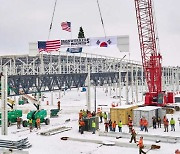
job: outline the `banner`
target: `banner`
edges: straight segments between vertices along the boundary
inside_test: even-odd
[[[129,52],[129,36],[127,35],[123,35],[125,36],[117,36],[117,46],[120,52]]]
[[[108,36],[106,37],[100,37],[90,38],[90,46],[99,47],[109,47],[113,45],[117,45],[117,36]]]
[[[80,39],[75,39],[61,40],[61,47],[72,47],[85,46],[89,46],[90,45],[90,41],[89,38],[78,38]]]

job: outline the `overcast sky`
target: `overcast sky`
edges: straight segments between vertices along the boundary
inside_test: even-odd
[[[55,0],[0,0],[1,3],[0,8],[0,55],[13,53],[28,54],[28,42],[35,42],[39,40],[47,40],[48,37],[49,27],[51,21],[53,10]],[[72,38],[77,38],[79,27],[82,26],[86,37],[95,37],[104,36],[104,34],[100,19],[100,16],[98,11],[97,0],[57,0],[57,4],[52,29],[50,35],[50,39],[69,39],[71,36],[70,32],[62,31],[60,25],[62,21],[70,21],[72,24]],[[180,53],[179,47],[180,41],[180,13],[179,8],[180,4],[180,0],[154,0],[156,19],[160,44],[161,53],[163,57],[163,65],[171,65],[175,66],[179,65]],[[135,11],[134,4],[134,0],[99,0],[105,27],[106,36],[129,35],[130,39],[130,45],[131,59],[141,60],[137,30]]]

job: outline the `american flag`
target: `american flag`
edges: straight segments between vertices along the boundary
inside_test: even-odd
[[[70,32],[71,32],[71,22],[62,22],[61,24],[62,30],[64,30]]]
[[[60,40],[53,40],[51,41],[38,41],[38,46],[39,52],[45,51],[46,52],[58,51],[60,47]]]

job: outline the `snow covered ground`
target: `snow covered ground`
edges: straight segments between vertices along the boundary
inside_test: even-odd
[[[29,141],[33,146],[28,150],[30,154],[60,154],[58,153],[67,154],[72,154],[70,153],[79,154],[107,154],[112,153],[116,154],[120,153],[133,154],[138,154],[138,147],[130,148],[115,146],[108,146],[100,144],[84,142],[75,141],[67,140],[68,141],[61,140],[61,137],[68,137],[82,139],[88,139],[99,140],[105,142],[114,142],[116,141],[125,143],[129,143],[129,139],[125,138],[116,139],[115,137],[110,137],[98,136],[99,132],[97,130],[95,135],[90,132],[85,132],[81,135],[78,131],[78,113],[80,109],[86,109],[86,92],[81,92],[81,88],[79,91],[75,89],[65,91],[60,93],[61,106],[61,110],[58,117],[50,118],[50,125],[44,125],[43,123],[40,131],[35,129],[30,133],[28,129],[23,127],[20,129],[25,131],[17,132],[16,124],[8,128],[8,135],[11,137],[28,137]],[[97,88],[97,105],[108,105],[106,106],[101,106],[103,111],[107,111],[110,112],[109,108],[112,102],[118,102],[118,99],[112,98],[115,96],[115,92],[109,93],[105,93],[105,89],[101,88]],[[151,150],[147,153],[152,154],[173,154],[176,149],[180,148],[180,143],[173,144],[169,143],[157,143],[149,141],[144,139],[144,144],[156,144],[161,146],[161,149],[157,150]],[[54,101],[51,105],[51,93],[46,93],[44,94],[46,97],[42,103],[42,108],[47,109],[49,114],[50,109],[57,108],[57,102],[59,99],[59,92],[54,92]],[[51,136],[42,136],[38,134],[41,132],[53,128],[59,127],[61,126],[73,127],[70,131],[68,131]],[[163,127],[155,130],[153,128],[149,128],[148,134],[173,136],[177,136],[180,137],[180,126],[176,124],[176,132],[164,132]],[[36,109],[32,104],[27,104],[25,105],[19,105],[18,108],[22,109],[26,112],[31,109]],[[177,123],[177,118],[180,117],[180,112],[175,112],[175,115],[167,115],[169,119],[172,117],[174,117]],[[92,87],[91,91],[91,95],[92,111],[94,107],[94,91]],[[128,132],[128,127],[123,125],[123,132]],[[99,131],[104,131],[104,124],[102,123]],[[142,133],[138,127],[134,128],[138,133]],[[123,93],[124,97],[122,99],[124,103],[125,96],[125,92]],[[50,105],[45,104],[49,100]],[[68,122],[64,122],[68,119],[71,120]],[[26,118],[25,113],[23,118]],[[143,132],[144,134],[148,133]]]

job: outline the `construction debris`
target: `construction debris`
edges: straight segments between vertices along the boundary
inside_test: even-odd
[[[70,137],[61,137],[61,140],[68,140],[73,141],[84,142],[93,143],[100,144],[108,146],[117,146],[122,147],[133,148],[137,148],[137,144],[133,143],[131,144],[123,142],[117,141],[106,141],[94,139],[77,138]],[[145,144],[145,148],[148,149],[152,148],[151,147],[151,145],[149,144]]]
[[[49,136],[53,135],[64,132],[64,131],[68,131],[72,129],[72,127],[68,127],[62,126],[63,127],[59,127],[47,130],[48,131],[44,131],[39,133],[40,135]]]
[[[3,136],[2,138],[1,136],[0,143],[0,147],[13,149],[17,149],[20,150],[30,148],[32,145],[29,143],[28,138],[16,139],[12,140],[14,139],[9,139]]]

